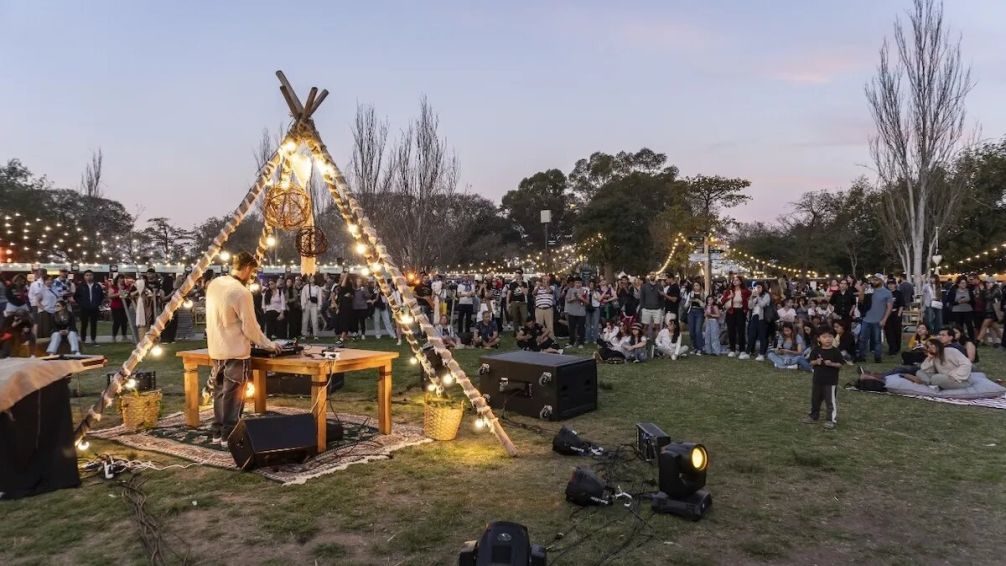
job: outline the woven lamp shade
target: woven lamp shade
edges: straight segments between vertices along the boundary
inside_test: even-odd
[[[305,257],[315,257],[325,253],[328,248],[328,243],[327,238],[322,230],[315,226],[310,226],[299,229],[296,236],[296,248],[300,256]]]
[[[303,226],[307,223],[311,215],[310,198],[306,192],[298,188],[281,189],[273,187],[267,195],[264,210],[265,220],[273,227],[285,229],[291,229]]]

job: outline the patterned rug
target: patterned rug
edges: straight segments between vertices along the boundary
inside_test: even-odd
[[[959,399],[914,395],[904,395],[887,392],[869,391],[865,391],[852,387],[845,387],[850,391],[857,391],[869,393],[876,393],[884,395],[896,395],[904,397],[965,406],[973,406],[1004,410],[1006,410],[1006,395],[994,398],[978,399]]]
[[[423,433],[420,427],[396,423],[391,434],[382,436],[375,427],[374,419],[364,416],[339,413],[337,417],[343,425],[344,435],[342,440],[329,442],[327,451],[301,464],[294,463],[255,469],[255,473],[286,485],[303,484],[308,480],[345,469],[351,465],[392,458],[391,453],[405,447],[431,442]],[[209,422],[212,417],[212,408],[200,410],[200,428],[190,429],[185,424],[184,414],[180,412],[169,415],[160,420],[157,427],[143,431],[129,431],[123,425],[91,432],[92,436],[112,440],[133,448],[175,456],[197,463],[227,469],[236,469],[231,453],[212,443]],[[285,407],[272,407],[269,412],[285,414],[298,414],[306,411]]]

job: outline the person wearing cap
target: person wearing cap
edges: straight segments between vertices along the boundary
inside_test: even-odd
[[[211,428],[213,440],[226,449],[228,438],[241,416],[243,410],[245,385],[251,374],[251,343],[278,352],[282,349],[279,344],[271,341],[262,331],[256,319],[252,296],[247,286],[259,264],[253,254],[241,252],[233,256],[230,276],[213,278],[206,290],[206,333],[208,354],[212,362],[210,380],[214,383],[213,396],[214,413]]]
[[[894,299],[893,294],[882,284],[885,279],[884,274],[877,273],[870,277],[869,281],[872,292],[869,308],[863,314],[861,328],[859,336],[858,361],[864,361],[868,352],[873,351],[875,362],[881,363],[883,352],[881,337],[882,331],[893,310]],[[865,289],[860,287],[860,302],[864,302]]]

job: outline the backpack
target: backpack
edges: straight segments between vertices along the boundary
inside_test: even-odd
[[[861,391],[882,392],[886,392],[886,387],[884,379],[878,379],[871,377],[860,377],[849,384],[854,388]]]

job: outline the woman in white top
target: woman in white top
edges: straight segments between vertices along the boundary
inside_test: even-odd
[[[285,293],[278,289],[276,279],[270,279],[267,288],[262,294],[262,309],[265,314],[266,328],[266,335],[272,339],[286,337],[286,326],[285,322],[286,300]]]
[[[965,388],[971,385],[970,377],[972,369],[972,362],[956,348],[946,348],[938,338],[930,338],[927,342],[927,357],[915,375],[902,374],[902,376],[916,383],[939,387],[941,389],[956,389]]]
[[[677,320],[673,320],[657,334],[655,342],[658,355],[670,357],[673,360],[677,360],[678,357],[685,356],[689,350],[688,346],[682,344],[682,337],[679,324]]]
[[[755,354],[756,341],[759,348],[756,361],[764,361],[768,349],[767,330],[768,326],[764,319],[764,311],[773,298],[766,291],[763,283],[757,283],[754,288],[748,302],[749,311],[747,341],[747,352],[741,354],[737,359],[748,359]]]
[[[778,309],[779,323],[795,323],[796,319],[796,310],[794,306],[792,298],[786,298],[783,303],[782,307]]]

